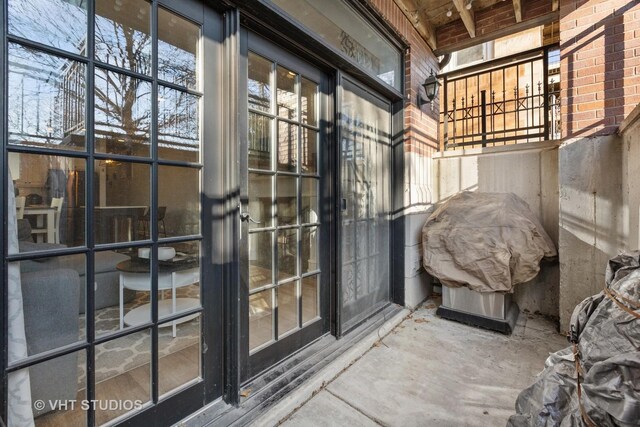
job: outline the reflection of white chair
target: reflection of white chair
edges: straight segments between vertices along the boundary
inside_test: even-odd
[[[54,221],[54,228],[55,238],[54,242],[58,244],[60,243],[60,220],[63,202],[63,198],[53,198],[51,204],[51,208],[55,208]]]
[[[26,197],[24,196],[18,196],[20,197],[16,197],[16,209],[17,219],[23,219],[24,217],[24,210],[26,202]]]
[[[51,242],[47,241],[47,243],[60,243],[59,229],[62,207],[64,199],[62,198],[52,198],[50,207],[54,210],[53,221],[53,241]],[[32,229],[32,234],[36,235],[37,241],[40,241],[41,237],[40,236],[47,235],[49,226],[51,225],[47,224],[46,228],[36,228]],[[42,226],[39,222],[38,227]]]

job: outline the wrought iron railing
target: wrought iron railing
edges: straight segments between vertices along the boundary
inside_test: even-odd
[[[556,60],[557,44],[532,50],[441,75],[443,82],[441,94],[440,121],[441,148],[448,150],[464,147],[481,147],[560,139],[560,119],[559,68]]]

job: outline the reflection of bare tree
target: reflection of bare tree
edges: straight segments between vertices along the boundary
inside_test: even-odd
[[[151,117],[151,85],[146,81],[118,73],[96,68],[95,81],[95,118],[97,138],[104,137],[108,147],[102,147],[105,151],[131,154],[135,143],[148,143]],[[114,15],[113,20],[106,16],[96,16],[95,35],[95,55],[97,60],[126,70],[130,70],[148,76],[151,70],[151,42],[149,34],[149,25],[148,12],[136,18],[131,18],[129,26],[118,21],[124,17]],[[106,15],[113,12],[98,7],[97,12]]]
[[[86,94],[85,66],[78,62],[16,46],[10,53],[10,72],[9,91],[10,105],[20,105],[9,112],[9,131],[25,142],[37,144],[81,144],[69,137],[75,134],[84,134],[86,96],[94,96],[95,104],[94,110],[96,143],[111,152],[133,154],[134,148],[148,145],[151,123],[151,82],[96,66],[94,94]],[[95,59],[124,70],[151,77],[150,3],[142,0],[129,0],[120,12],[116,7],[117,3],[106,1],[96,1],[95,36]],[[9,29],[11,33],[68,51],[84,54],[86,50],[86,28],[87,16],[85,0],[12,0],[9,5]],[[173,148],[197,145],[198,129],[198,98],[188,94],[160,87],[158,121],[160,133]],[[159,40],[159,77],[180,84],[195,86],[195,54]]]

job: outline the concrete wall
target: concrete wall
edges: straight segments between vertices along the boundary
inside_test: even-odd
[[[561,192],[560,199],[560,330],[568,330],[573,307],[585,298],[602,290],[607,260],[626,248],[637,248],[638,188],[634,182],[638,173],[638,144],[631,128],[638,128],[629,117],[640,100],[640,76],[638,67],[640,58],[640,3],[636,0],[560,0],[561,101],[563,134],[564,142],[560,149],[559,175]],[[625,122],[628,128],[621,137],[615,134]]]
[[[622,179],[624,215],[623,233],[625,237],[625,250],[640,250],[640,182],[637,177],[640,177],[640,103],[631,114],[624,120],[619,129],[619,133],[623,141],[622,153],[623,169],[623,174]]]
[[[624,248],[623,201],[622,193],[623,173],[623,155],[621,139],[616,134],[566,140],[560,148],[559,166],[560,192],[560,226],[559,241],[560,263],[560,324],[562,332],[568,330],[570,325],[570,318],[575,306],[585,298],[601,291],[604,286],[604,275],[608,259],[615,255]]]
[[[463,190],[489,192],[512,192],[526,201],[537,216],[554,243],[558,244],[558,153],[557,144],[552,142],[544,142],[478,149],[463,150],[438,153],[433,159],[436,191],[436,200],[443,200]],[[540,274],[531,282],[516,287],[514,298],[521,309],[557,317],[558,311],[559,268],[557,263],[544,263]]]

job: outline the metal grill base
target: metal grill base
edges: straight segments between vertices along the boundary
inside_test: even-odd
[[[518,306],[514,303],[508,313],[507,318],[503,320],[476,315],[441,306],[437,309],[436,314],[442,318],[455,321],[473,326],[495,331],[508,335],[510,335],[513,331],[519,315],[519,311]]]
[[[478,293],[465,288],[451,288],[442,286],[443,302],[436,312],[437,315],[443,318],[474,326],[499,332],[505,334],[512,334],[519,315],[519,307],[513,302],[510,294],[488,293]]]

